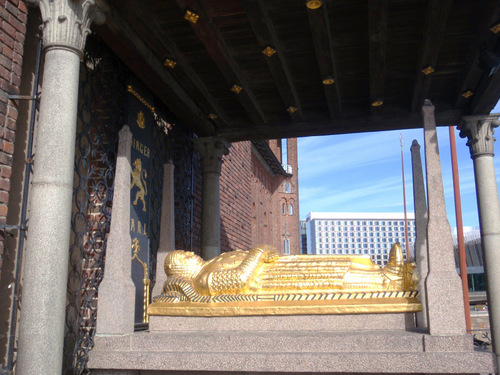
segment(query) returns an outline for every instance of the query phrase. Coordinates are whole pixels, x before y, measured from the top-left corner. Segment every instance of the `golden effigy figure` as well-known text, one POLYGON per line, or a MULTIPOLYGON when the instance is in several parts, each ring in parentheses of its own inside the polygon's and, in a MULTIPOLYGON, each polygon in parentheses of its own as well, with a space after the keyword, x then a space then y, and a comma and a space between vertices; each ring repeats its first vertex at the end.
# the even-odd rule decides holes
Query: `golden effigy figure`
POLYGON ((311 255, 279 256, 272 247, 264 245, 258 246, 248 251, 239 250, 222 254, 208 261, 191 252, 177 250, 170 253, 165 260, 165 269, 168 279, 165 283, 162 295, 155 298, 148 311, 153 315, 243 315, 266 314, 330 313, 417 311, 422 308, 417 299, 415 266, 413 262, 404 262, 400 244, 393 244, 388 262, 384 268, 374 264, 368 255, 311 255))

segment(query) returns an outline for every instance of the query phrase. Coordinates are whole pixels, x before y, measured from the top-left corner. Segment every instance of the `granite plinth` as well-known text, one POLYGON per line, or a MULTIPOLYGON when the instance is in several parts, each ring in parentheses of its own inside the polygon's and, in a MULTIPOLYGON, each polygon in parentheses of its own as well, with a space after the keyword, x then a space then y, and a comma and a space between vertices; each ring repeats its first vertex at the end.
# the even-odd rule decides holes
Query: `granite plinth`
POLYGON ((383 314, 309 315, 267 316, 210 317, 150 316, 149 330, 153 332, 162 331, 284 331, 301 331, 305 330, 316 331, 348 331, 371 330, 409 330, 415 328, 415 315, 411 313, 394 313, 392 314, 383 314))
POLYGON ((432 351, 428 351, 429 335, 415 332, 393 331, 336 332, 328 331, 218 331, 188 332, 178 331, 174 332, 144 332, 120 336, 96 335, 94 348, 89 355, 89 368, 97 375, 125 373, 132 375, 173 374, 177 372, 197 373, 204 371, 244 373, 249 372, 318 373, 442 373, 468 374, 495 373, 494 355, 489 352, 474 352, 466 341, 473 342, 470 336, 444 337, 436 343, 431 338, 432 351))

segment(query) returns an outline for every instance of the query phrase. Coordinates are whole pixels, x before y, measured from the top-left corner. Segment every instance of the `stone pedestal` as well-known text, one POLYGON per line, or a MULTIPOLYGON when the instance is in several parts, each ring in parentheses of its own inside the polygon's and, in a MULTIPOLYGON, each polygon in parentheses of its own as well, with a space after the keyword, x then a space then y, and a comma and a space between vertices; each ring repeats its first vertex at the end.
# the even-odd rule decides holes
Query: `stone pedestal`
POLYGON ((199 333, 221 331, 237 331, 241 332, 260 331, 270 332, 301 331, 306 328, 310 331, 348 332, 379 331, 410 331, 415 330, 415 324, 414 313, 391 313, 373 314, 307 315, 285 315, 218 317, 193 317, 171 316, 150 316, 150 322, 149 326, 150 332, 162 332, 166 334, 173 332, 188 332, 199 333))
POLYGON ((468 374, 475 373, 495 373, 493 353, 472 351, 472 342, 468 336, 432 336, 416 332, 392 331, 332 332, 326 327, 322 330, 279 330, 267 331, 257 328, 253 331, 239 331, 235 330, 186 332, 187 331, 138 333, 121 337, 97 337, 88 364, 93 374, 102 375, 118 374, 153 375, 180 373, 189 374, 229 373, 233 375, 255 373, 303 374, 388 373, 468 374))
POLYGON ((124 126, 119 134, 119 139, 115 177, 114 182, 113 207, 110 231, 106 247, 106 260, 103 279, 98 289, 98 309, 96 334, 122 334, 134 332, 135 287, 131 277, 131 247, 130 224, 130 190, 132 134, 127 126, 124 126))
POLYGON ((73 186, 74 156, 80 60, 90 24, 97 14, 94 2, 65 0, 40 0, 31 2, 40 5, 43 26, 44 58, 43 83, 36 142, 36 151, 32 184, 29 226, 23 277, 23 292, 16 374, 61 374, 62 365, 68 264, 73 186))
POLYGON ((494 154, 494 128, 499 126, 498 116, 465 116, 459 127, 461 137, 467 137, 467 145, 469 146, 474 165, 476 188, 484 264, 486 278, 490 324, 494 349, 498 360, 500 360, 500 243, 500 208, 496 178, 493 158, 494 154))
POLYGON ((213 258, 220 254, 221 239, 220 236, 220 198, 219 183, 221 171, 222 159, 222 155, 228 155, 230 145, 221 138, 217 137, 208 137, 206 138, 199 138, 194 141, 195 150, 199 152, 201 157, 202 177, 202 212, 201 235, 201 255, 203 259, 208 260, 213 258))
POLYGON ((426 197, 422 166, 420 152, 420 146, 416 140, 413 140, 411 148, 412 162, 413 189, 415 216, 416 238, 415 245, 415 260, 417 267, 419 282, 420 300, 422 304, 423 310, 417 313, 417 327, 428 330, 428 321, 426 301, 425 281, 428 273, 428 264, 427 239, 426 235, 427 225, 427 208, 426 197))
POLYGON ((465 335, 465 320, 461 281, 457 273, 455 263, 451 229, 447 219, 437 136, 434 114, 434 107, 429 100, 426 100, 422 109, 424 122, 424 130, 428 204, 427 242, 429 271, 425 283, 425 288, 428 316, 429 334, 434 335, 443 335, 454 336, 465 335))

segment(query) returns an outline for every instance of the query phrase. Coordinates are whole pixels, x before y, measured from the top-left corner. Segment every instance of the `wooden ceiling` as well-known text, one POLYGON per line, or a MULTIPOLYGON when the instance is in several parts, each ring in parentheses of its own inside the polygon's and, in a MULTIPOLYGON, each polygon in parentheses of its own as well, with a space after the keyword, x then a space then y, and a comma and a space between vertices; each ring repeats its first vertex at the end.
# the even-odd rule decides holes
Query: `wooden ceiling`
POLYGON ((323 0, 317 9, 309 9, 303 0, 107 0, 107 23, 94 29, 115 52, 183 122, 200 136, 222 135, 231 141, 280 138, 421 127, 420 108, 427 97, 435 104, 437 125, 456 125, 463 114, 488 114, 500 97, 500 53, 500 1, 487 0, 323 0), (186 19, 186 11, 196 15, 196 23, 186 19), (165 66, 166 59, 175 63, 174 67, 165 66), (270 57, 262 52, 267 48, 270 57))

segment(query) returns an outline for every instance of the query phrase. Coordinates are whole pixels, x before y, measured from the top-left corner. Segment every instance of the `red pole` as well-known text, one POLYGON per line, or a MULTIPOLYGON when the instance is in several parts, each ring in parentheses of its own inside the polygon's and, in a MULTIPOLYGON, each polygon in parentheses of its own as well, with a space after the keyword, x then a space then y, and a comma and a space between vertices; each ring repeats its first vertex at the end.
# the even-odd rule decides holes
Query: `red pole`
POLYGON ((404 213, 405 232, 406 250, 406 261, 410 260, 409 259, 409 252, 410 252, 408 236, 408 225, 407 216, 406 197, 405 184, 404 165, 403 148, 403 144, 402 133, 400 133, 401 154, 402 170, 403 193, 404 213))
POLYGON ((456 151, 456 147, 454 127, 450 125, 449 130, 450 145, 452 166, 454 193, 457 232, 459 263, 460 272, 462 283, 466 326, 467 333, 471 331, 471 322, 469 300, 469 293, 466 258, 465 250, 461 204, 459 181, 458 167, 456 151))

